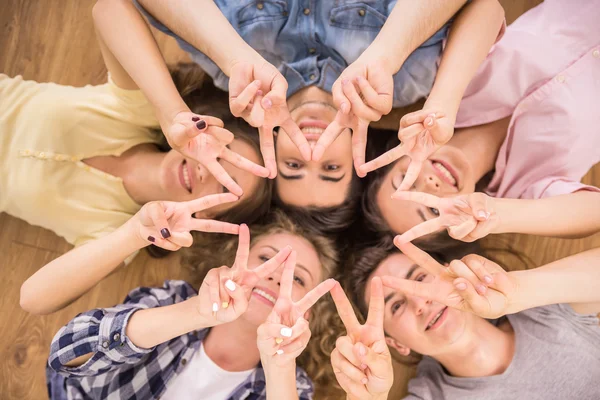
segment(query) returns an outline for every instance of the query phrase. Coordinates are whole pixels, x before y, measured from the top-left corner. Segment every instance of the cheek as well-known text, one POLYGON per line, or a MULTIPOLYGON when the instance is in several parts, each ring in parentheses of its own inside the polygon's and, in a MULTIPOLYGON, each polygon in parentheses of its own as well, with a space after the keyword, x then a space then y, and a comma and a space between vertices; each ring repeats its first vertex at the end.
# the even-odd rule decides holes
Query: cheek
POLYGON ((322 159, 330 159, 334 160, 339 163, 352 163, 352 137, 349 131, 345 131, 328 147, 322 159))

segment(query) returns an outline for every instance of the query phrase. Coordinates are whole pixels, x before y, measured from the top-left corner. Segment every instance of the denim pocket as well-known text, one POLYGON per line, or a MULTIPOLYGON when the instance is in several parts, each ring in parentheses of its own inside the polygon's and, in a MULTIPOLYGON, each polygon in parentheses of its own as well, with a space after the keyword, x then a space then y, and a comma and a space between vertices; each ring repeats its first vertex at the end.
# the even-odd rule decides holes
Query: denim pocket
POLYGON ((236 16, 237 18, 238 27, 242 28, 257 22, 262 22, 275 21, 275 20, 287 18, 288 14, 288 8, 287 1, 283 0, 253 0, 239 9, 236 16))
POLYGON ((345 29, 375 31, 379 31, 383 26, 386 21, 387 17, 385 13, 386 8, 382 1, 365 1, 343 0, 338 0, 335 7, 331 9, 329 21, 331 26, 345 29))

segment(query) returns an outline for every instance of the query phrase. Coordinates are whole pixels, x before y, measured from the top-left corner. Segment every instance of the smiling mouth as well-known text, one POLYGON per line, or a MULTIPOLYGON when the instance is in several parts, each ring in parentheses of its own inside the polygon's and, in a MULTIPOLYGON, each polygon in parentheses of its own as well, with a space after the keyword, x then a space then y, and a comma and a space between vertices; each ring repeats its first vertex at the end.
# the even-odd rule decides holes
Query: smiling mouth
POLYGON ((273 296, 266 292, 260 289, 256 288, 252 289, 252 293, 256 295, 258 298, 264 302, 270 303, 271 306, 275 306, 274 305, 277 299, 273 296))
POLYGON ((425 330, 426 331, 432 328, 440 319, 448 307, 446 306, 438 312, 434 318, 430 321, 425 330))
POLYGON ((441 162, 431 160, 432 164, 438 175, 442 179, 447 183, 457 188, 458 188, 458 182, 455 176, 445 164, 441 162))
POLYGON ((184 159, 180 167, 180 175, 179 173, 180 182, 185 189, 191 194, 192 192, 191 180, 189 174, 189 170, 187 165, 187 161, 184 159))

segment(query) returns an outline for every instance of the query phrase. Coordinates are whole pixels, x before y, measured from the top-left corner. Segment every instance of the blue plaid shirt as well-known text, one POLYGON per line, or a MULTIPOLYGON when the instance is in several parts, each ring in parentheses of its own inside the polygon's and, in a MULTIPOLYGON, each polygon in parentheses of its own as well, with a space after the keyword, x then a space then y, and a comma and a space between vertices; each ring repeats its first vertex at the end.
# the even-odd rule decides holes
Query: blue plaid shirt
MULTIPOLYGON (((396 0, 215 0, 216 4, 241 37, 268 61, 279 69, 288 82, 288 97, 306 86, 317 86, 328 92, 343 70, 360 56, 376 37, 396 4, 396 0)), ((451 22, 450 21, 410 55, 401 68, 394 76, 394 108, 411 104, 422 98, 427 97, 433 85, 438 67, 438 63, 451 22)), ((137 7, 154 27, 176 39, 182 49, 213 78, 215 85, 223 90, 228 91, 228 78, 214 62, 143 9, 137 0, 133 0, 137 7)))
MULTIPOLYGON (((137 400, 156 399, 165 391, 169 381, 176 377, 199 349, 208 329, 188 333, 149 349, 141 349, 134 345, 126 335, 127 324, 132 314, 138 310, 169 305, 183 301, 198 294, 188 283, 181 281, 165 281, 162 288, 141 287, 130 292, 124 303, 110 308, 92 310, 78 315, 56 334, 51 345, 47 371, 48 392, 51 399, 133 399, 137 400), (86 363, 77 367, 66 367, 67 363, 78 357, 90 353, 94 354, 86 363)), ((266 399, 266 383, 263 369, 259 364, 246 380, 232 391, 226 400, 253 400, 266 399)), ((298 395, 301 400, 312 400, 313 388, 311 380, 302 369, 297 368, 296 377, 298 395)))

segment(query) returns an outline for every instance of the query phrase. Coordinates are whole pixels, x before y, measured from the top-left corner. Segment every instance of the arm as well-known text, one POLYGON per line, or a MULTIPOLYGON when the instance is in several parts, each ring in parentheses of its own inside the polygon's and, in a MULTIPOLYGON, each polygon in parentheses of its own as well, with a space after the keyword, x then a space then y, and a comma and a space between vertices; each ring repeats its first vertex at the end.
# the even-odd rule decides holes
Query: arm
POLYGON ((139 0, 140 4, 151 14, 156 17, 172 31, 213 60, 227 76, 231 76, 230 70, 238 59, 251 60, 262 59, 263 58, 242 39, 212 0, 181 0, 175 2, 167 0, 139 0))
POLYGON ((272 367, 265 366, 266 391, 267 395, 267 400, 297 400, 299 399, 296 386, 296 367, 295 362, 293 364, 289 364, 284 366, 272 367))
POLYGON ((505 199, 501 198, 493 199, 499 220, 497 228, 492 233, 520 233, 567 238, 575 238, 584 237, 600 231, 600 192, 579 191, 575 193, 540 199, 505 199))
POLYGON ((105 277, 122 264, 129 255, 147 245, 131 233, 129 224, 125 224, 113 232, 99 239, 78 247, 48 263, 23 283, 20 293, 20 306, 28 312, 36 314, 49 314, 62 308, 74 301, 89 290, 105 277))

